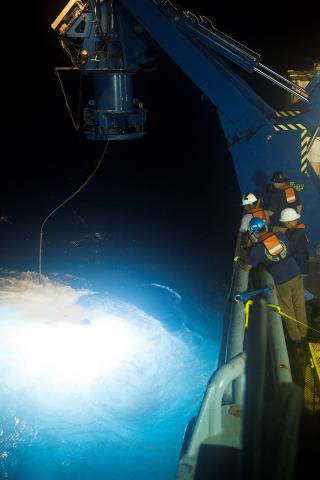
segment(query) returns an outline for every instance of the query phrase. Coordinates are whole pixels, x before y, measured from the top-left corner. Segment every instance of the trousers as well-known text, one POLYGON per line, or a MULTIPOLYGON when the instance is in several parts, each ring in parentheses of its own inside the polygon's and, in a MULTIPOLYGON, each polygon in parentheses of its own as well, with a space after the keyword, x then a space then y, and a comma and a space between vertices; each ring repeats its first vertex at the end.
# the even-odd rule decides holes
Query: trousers
POLYGON ((276 286, 278 296, 279 306, 283 312, 299 321, 300 323, 294 321, 283 317, 283 321, 288 334, 290 338, 293 342, 301 342, 306 337, 308 328, 305 303, 303 282, 301 276, 297 276, 287 282, 276 286))

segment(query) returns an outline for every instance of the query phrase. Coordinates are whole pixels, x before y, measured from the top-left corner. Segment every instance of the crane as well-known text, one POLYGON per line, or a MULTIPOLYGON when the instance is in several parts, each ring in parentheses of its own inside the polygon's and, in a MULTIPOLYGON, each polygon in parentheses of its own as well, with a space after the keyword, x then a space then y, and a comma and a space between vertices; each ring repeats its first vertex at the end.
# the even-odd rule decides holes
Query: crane
POLYGON ((320 182, 308 160, 308 153, 315 142, 319 142, 320 94, 320 72, 316 73, 305 90, 263 64, 261 56, 217 29, 208 18, 176 6, 171 1, 155 0, 71 0, 52 24, 53 29, 58 32, 59 43, 71 59, 73 66, 56 68, 59 79, 62 72, 68 70, 79 71, 83 82, 82 121, 72 122, 91 140, 126 140, 139 138, 145 135, 146 109, 143 104, 134 94, 134 84, 135 74, 156 59, 160 51, 165 51, 215 106, 219 117, 236 172, 241 191, 252 191, 259 195, 264 191, 267 181, 273 171, 283 169, 301 190, 302 201, 305 206, 304 219, 309 228, 310 249, 315 252, 320 236, 320 222, 317 204, 319 200, 320 182), (239 68, 249 73, 261 75, 298 99, 294 106, 281 106, 276 110, 259 97, 238 72, 239 68))

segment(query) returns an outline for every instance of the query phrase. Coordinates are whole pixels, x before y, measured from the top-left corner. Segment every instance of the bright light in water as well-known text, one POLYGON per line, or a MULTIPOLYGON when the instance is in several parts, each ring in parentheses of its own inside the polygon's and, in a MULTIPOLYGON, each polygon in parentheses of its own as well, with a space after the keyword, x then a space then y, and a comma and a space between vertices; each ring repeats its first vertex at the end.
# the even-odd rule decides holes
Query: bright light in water
POLYGON ((142 373, 146 368, 143 362, 148 362, 150 368, 165 349, 166 360, 170 366, 176 349, 181 353, 185 348, 182 342, 170 335, 157 320, 131 305, 108 300, 99 304, 99 300, 95 302, 94 292, 87 290, 76 290, 63 284, 46 281, 45 285, 40 285, 29 276, 25 276, 18 280, 3 280, 0 295, 2 307, 2 339, 3 347, 0 354, 3 363, 15 367, 16 378, 36 382, 48 393, 64 395, 76 389, 86 389, 96 382, 105 381, 120 374, 123 369, 127 370, 129 365, 137 365, 141 363, 142 373))
MULTIPOLYGON (((8 479, 42 478, 42 462, 46 464, 46 480, 67 478, 124 480, 128 478, 128 471, 134 472, 134 478, 162 480, 171 478, 174 472, 184 429, 191 416, 195 414, 216 359, 216 347, 206 350, 207 361, 199 358, 190 339, 190 330, 184 335, 171 333, 161 322, 134 306, 84 289, 75 289, 61 283, 47 280, 43 286, 39 285, 32 274, 18 277, 1 277, 0 282, 0 378, 2 389, 0 404, 0 476, 6 474, 8 479), (21 473, 17 465, 20 449, 24 459, 21 473), (146 447, 148 463, 144 458, 146 447)), ((206 348, 204 340, 197 336, 202 348, 206 348)))
POLYGON ((122 318, 118 318, 112 315, 105 314, 100 320, 91 320, 93 324, 75 325, 32 325, 18 330, 11 342, 11 346, 18 352, 21 360, 20 367, 24 374, 33 379, 37 378, 48 385, 56 385, 65 388, 84 387, 100 378, 103 374, 108 375, 115 369, 120 367, 127 359, 137 354, 137 348, 141 342, 138 335, 122 318))

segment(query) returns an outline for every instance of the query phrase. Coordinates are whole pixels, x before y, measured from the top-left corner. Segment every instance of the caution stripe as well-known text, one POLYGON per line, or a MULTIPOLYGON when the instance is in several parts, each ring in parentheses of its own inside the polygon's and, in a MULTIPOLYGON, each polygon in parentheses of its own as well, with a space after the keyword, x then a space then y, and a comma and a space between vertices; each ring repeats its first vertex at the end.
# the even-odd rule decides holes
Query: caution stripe
POLYGON ((277 111, 276 114, 277 117, 293 117, 298 115, 301 114, 301 111, 297 111, 289 110, 287 111, 277 111))
POLYGON ((308 145, 307 131, 305 128, 301 133, 301 154, 300 169, 302 173, 307 173, 308 159, 307 151, 308 145))
POLYGON ((278 124, 273 126, 276 131, 285 130, 283 131, 290 130, 297 130, 302 129, 300 130, 305 130, 305 127, 301 124, 278 124))
MULTIPOLYGON (((296 131, 301 130, 301 136, 300 147, 301 151, 300 164, 300 171, 308 175, 307 169, 308 165, 308 157, 307 153, 308 145, 308 133, 306 128, 303 124, 297 123, 293 124, 290 123, 286 124, 278 124, 273 126, 276 132, 283 131, 296 131)), ((277 116, 291 116, 286 114, 289 112, 276 112, 277 116), (280 113, 285 115, 278 115, 280 113)))

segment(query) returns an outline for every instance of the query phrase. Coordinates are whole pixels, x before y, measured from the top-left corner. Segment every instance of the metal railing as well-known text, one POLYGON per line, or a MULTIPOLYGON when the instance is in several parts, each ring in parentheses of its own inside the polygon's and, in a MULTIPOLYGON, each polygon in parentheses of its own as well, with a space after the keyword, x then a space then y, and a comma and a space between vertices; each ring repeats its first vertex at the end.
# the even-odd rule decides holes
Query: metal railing
POLYGON ((203 442, 206 439, 211 436, 215 436, 223 432, 222 419, 222 400, 226 389, 231 382, 242 375, 245 369, 245 353, 242 352, 216 371, 213 376, 208 385, 193 432, 192 438, 187 451, 187 456, 192 456, 196 455, 199 447, 203 442))
MULTIPOLYGON (((269 363, 271 365, 274 383, 273 387, 283 382, 292 382, 292 378, 288 353, 284 332, 281 316, 275 310, 268 308, 267 317, 269 328, 269 363)), ((271 304, 278 305, 278 301, 274 281, 272 275, 264 268, 259 269, 259 277, 262 285, 267 285, 272 287, 272 291, 266 295, 266 303, 271 304)))
MULTIPOLYGON (((228 302, 227 317, 224 322, 224 336, 220 353, 219 367, 210 380, 188 443, 184 455, 181 460, 177 479, 192 479, 196 467, 197 457, 200 446, 208 440, 215 443, 212 438, 216 437, 216 445, 228 445, 228 433, 224 431, 223 405, 237 404, 244 413, 240 415, 242 438, 240 433, 237 443, 239 450, 243 440, 246 444, 245 458, 254 446, 251 437, 262 422, 265 405, 265 391, 274 392, 281 383, 292 383, 292 379, 288 354, 281 317, 274 309, 269 308, 268 304, 278 305, 277 295, 273 278, 265 268, 256 269, 255 275, 249 277, 247 272, 241 268, 239 262, 235 262, 232 282, 228 302), (256 299, 250 314, 248 336, 245 326, 245 305, 243 301, 234 302, 236 294, 247 292, 249 283, 252 288, 257 289, 268 286, 273 289, 262 299, 256 299)), ((236 250, 236 257, 240 255, 240 243, 238 238, 236 250)))

